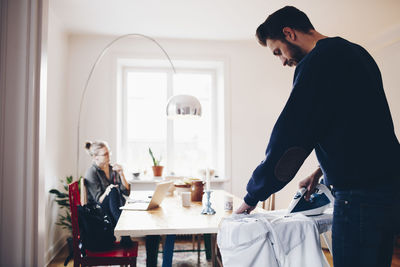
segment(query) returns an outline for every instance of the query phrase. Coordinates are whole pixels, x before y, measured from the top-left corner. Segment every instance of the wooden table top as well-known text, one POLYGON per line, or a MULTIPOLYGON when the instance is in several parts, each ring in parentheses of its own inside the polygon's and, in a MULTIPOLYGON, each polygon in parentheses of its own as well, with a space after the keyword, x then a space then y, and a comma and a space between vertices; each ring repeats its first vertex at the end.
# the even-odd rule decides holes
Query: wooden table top
MULTIPOLYGON (((202 215, 202 202, 191 202, 191 207, 183 207, 180 196, 175 191, 173 196, 167 196, 158 208, 146 211, 123 210, 114 231, 114 235, 118 238, 122 236, 140 237, 147 235, 185 234, 194 234, 217 233, 219 224, 223 218, 231 215, 232 211, 224 211, 224 196, 229 195, 233 197, 233 211, 238 208, 243 200, 228 193, 222 190, 216 190, 211 193, 211 206, 217 213, 213 215, 202 215)), ((266 212, 261 208, 256 208, 255 212, 266 212)))

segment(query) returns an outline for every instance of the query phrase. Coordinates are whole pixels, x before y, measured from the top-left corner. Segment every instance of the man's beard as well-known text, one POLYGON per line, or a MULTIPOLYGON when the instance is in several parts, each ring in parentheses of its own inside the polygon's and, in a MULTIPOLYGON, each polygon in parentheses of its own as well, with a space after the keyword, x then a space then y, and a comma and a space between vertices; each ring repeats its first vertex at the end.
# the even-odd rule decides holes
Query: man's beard
POLYGON ((286 43, 287 47, 290 52, 290 54, 291 58, 289 59, 287 64, 291 67, 296 65, 305 57, 307 53, 304 52, 300 47, 296 45, 291 43, 285 39, 283 39, 284 43, 286 43))

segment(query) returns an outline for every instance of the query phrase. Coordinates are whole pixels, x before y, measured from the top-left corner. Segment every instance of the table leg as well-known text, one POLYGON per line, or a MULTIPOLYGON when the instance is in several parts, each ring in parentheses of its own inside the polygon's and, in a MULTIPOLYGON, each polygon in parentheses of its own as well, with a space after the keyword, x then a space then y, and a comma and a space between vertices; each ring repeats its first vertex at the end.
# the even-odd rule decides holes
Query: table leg
POLYGON ((212 254, 211 250, 212 252, 211 239, 211 234, 204 234, 204 241, 206 253, 206 259, 209 260, 210 260, 212 255, 210 254, 212 254))
POLYGON ((211 254, 212 265, 213 267, 218 266, 216 260, 216 236, 218 235, 214 234, 211 234, 211 252, 212 256, 211 254))
POLYGON ((321 234, 325 242, 328 247, 328 249, 331 255, 333 255, 332 252, 332 245, 331 241, 327 235, 327 232, 325 232, 321 234))
POLYGON ((159 245, 161 237, 158 235, 148 235, 150 236, 146 236, 146 245, 145 243, 146 249, 146 267, 152 267, 157 266, 158 252, 159 245))
POLYGON ((198 263, 200 263, 200 257, 201 241, 201 236, 202 235, 198 234, 194 236, 198 237, 197 238, 197 245, 198 259, 198 263))
POLYGON ((163 258, 162 267, 171 267, 172 265, 173 254, 174 246, 175 239, 176 235, 167 235, 166 238, 163 250, 163 258))

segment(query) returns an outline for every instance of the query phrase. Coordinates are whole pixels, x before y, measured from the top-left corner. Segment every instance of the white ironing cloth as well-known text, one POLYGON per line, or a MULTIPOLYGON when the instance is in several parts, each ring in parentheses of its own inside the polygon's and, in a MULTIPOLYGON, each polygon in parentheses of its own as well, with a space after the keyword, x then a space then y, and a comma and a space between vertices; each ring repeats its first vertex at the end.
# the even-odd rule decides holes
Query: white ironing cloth
POLYGON ((321 215, 309 217, 299 214, 289 217, 284 216, 288 214, 286 210, 281 210, 247 215, 241 214, 235 214, 223 220, 220 225, 217 237, 217 241, 222 257, 223 265, 229 267, 261 266, 276 267, 302 267, 306 266, 311 267, 330 267, 321 249, 319 235, 331 229, 332 221, 332 208, 321 215))

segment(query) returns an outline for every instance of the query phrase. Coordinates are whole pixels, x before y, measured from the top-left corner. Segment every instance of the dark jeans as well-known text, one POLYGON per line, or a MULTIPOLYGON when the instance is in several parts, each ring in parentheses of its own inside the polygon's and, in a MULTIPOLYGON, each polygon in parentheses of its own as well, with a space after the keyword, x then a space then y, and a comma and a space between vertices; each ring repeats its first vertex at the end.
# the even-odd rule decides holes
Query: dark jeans
POLYGON ((393 250, 394 239, 399 223, 400 203, 399 198, 398 188, 375 189, 361 190, 333 190, 335 198, 332 232, 333 260, 335 267, 359 266, 368 267, 368 266, 381 267, 390 266, 393 250))
POLYGON ((102 210, 109 216, 112 221, 113 227, 115 227, 118 220, 121 214, 121 212, 120 207, 124 205, 125 201, 125 199, 117 188, 112 188, 110 192, 104 199, 101 205, 102 210))

